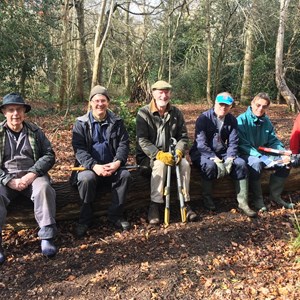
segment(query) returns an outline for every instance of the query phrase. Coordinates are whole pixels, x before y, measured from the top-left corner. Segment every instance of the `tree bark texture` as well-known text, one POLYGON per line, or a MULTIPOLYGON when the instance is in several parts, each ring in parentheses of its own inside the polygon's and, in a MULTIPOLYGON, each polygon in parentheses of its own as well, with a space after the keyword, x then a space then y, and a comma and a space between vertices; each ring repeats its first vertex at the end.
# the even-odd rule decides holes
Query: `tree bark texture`
MULTIPOLYGON (((76 221, 78 219, 80 206, 80 200, 77 189, 73 187, 67 182, 60 182, 52 184, 57 194, 57 211, 56 218, 57 222, 61 221, 72 220, 76 221)), ((129 190, 125 207, 126 210, 141 208, 149 206, 150 200, 150 178, 143 176, 137 171, 132 171, 132 182, 129 190)), ((10 204, 6 225, 9 227, 16 228, 24 227, 37 226, 34 219, 33 208, 32 202, 28 199, 18 199, 10 204)), ((214 184, 213 195, 214 198, 230 198, 235 199, 235 191, 232 179, 228 176, 223 178, 216 180, 214 184)), ((191 200, 195 202, 201 201, 201 180, 199 172, 196 168, 192 168, 190 187, 190 192, 191 200)), ((101 216, 106 215, 111 199, 111 193, 107 190, 99 194, 95 203, 94 208, 95 216, 101 216)), ((298 169, 292 169, 285 186, 285 192, 294 192, 299 189, 300 173, 300 168, 298 169)), ((267 196, 269 189, 269 181, 270 171, 265 171, 262 177, 262 183, 263 193, 267 196)), ((177 194, 176 179, 174 175, 171 181, 171 204, 177 201, 177 194)))
POLYGON ((277 38, 276 47, 275 68, 275 72, 276 84, 279 91, 282 96, 290 107, 293 112, 297 111, 296 110, 297 99, 296 98, 287 85, 283 69, 283 52, 284 46, 285 24, 288 12, 288 8, 290 0, 280 0, 280 9, 279 24, 277 38))
POLYGON ((249 103, 251 96, 251 75, 252 57, 252 53, 253 35, 251 25, 250 27, 250 23, 249 26, 246 32, 246 43, 244 61, 244 65, 243 78, 241 90, 241 102, 244 104, 249 104, 249 103))

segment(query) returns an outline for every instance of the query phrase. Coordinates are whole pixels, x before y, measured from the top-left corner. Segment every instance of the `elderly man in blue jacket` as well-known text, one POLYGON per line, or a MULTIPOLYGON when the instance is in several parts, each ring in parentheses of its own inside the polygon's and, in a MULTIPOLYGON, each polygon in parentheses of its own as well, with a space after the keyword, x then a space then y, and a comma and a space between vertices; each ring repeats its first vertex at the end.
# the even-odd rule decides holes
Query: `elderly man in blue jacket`
POLYGON ((110 186, 112 191, 112 201, 108 213, 109 221, 116 227, 123 230, 128 230, 130 226, 129 222, 124 218, 123 213, 130 177, 129 171, 121 168, 126 163, 129 151, 129 136, 124 124, 123 120, 108 109, 110 101, 107 89, 97 84, 91 91, 89 99, 90 111, 76 120, 73 129, 72 143, 75 154, 76 160, 75 166, 79 165, 83 166, 85 170, 77 173, 75 178, 82 203, 79 219, 76 230, 78 237, 84 236, 92 223, 93 211, 93 204, 97 194, 97 190, 104 186, 110 186))
POLYGON ((234 180, 237 196, 238 206, 248 217, 256 217, 256 213, 248 207, 248 182, 247 178, 248 174, 247 167, 245 161, 238 156, 238 144, 237 121, 235 117, 229 112, 234 101, 231 95, 227 91, 217 95, 214 107, 203 113, 197 118, 195 129, 195 139, 192 147, 190 151, 190 156, 193 164, 200 169, 202 180, 202 186, 203 204, 209 210, 215 210, 216 208, 212 198, 213 180, 222 177, 229 174, 234 180))
POLYGON ((253 204, 258 211, 266 211, 267 208, 264 202, 260 180, 263 169, 268 168, 275 170, 270 176, 270 182, 269 186, 270 190, 270 199, 282 206, 286 208, 292 208, 294 204, 285 202, 281 197, 285 181, 288 176, 290 171, 286 166, 282 157, 269 155, 265 152, 259 150, 259 147, 263 147, 272 148, 278 150, 285 150, 284 146, 280 140, 276 136, 273 125, 266 114, 271 102, 268 94, 262 92, 256 95, 252 101, 246 112, 237 117, 239 138, 239 150, 243 159, 247 162, 249 169, 249 176, 250 188, 253 195, 253 204))

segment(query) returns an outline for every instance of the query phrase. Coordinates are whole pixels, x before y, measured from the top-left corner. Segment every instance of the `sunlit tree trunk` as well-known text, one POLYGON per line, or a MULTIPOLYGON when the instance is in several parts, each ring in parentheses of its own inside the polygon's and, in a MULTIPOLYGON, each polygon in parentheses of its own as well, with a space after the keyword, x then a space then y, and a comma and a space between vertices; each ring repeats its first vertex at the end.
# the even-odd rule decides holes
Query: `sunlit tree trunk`
POLYGON ((94 58, 93 69, 92 82, 91 87, 92 87, 98 84, 101 84, 101 65, 102 53, 111 23, 111 19, 114 11, 116 8, 115 3, 116 2, 111 0, 111 2, 109 10, 107 14, 105 14, 105 11, 107 2, 106 0, 102 2, 100 15, 99 16, 96 32, 94 46, 94 58))
MULTIPOLYGON (((129 50, 129 38, 130 40, 129 33, 130 35, 129 18, 130 2, 129 0, 126 4, 126 13, 125 11, 126 19, 126 23, 125 47, 125 56, 129 58, 130 55, 129 50)), ((129 76, 129 59, 125 59, 124 66, 124 83, 126 94, 129 95, 129 87, 130 83, 129 76)))
POLYGON ((207 41, 207 78, 206 91, 206 95, 207 101, 210 106, 214 105, 213 104, 211 97, 211 83, 212 63, 212 52, 211 37, 210 18, 210 0, 206 0, 206 21, 207 41))
POLYGON ((276 84, 279 91, 281 95, 285 100, 290 107, 292 111, 296 111, 296 104, 299 111, 299 106, 296 98, 287 85, 283 68, 283 53, 284 45, 285 25, 287 14, 289 4, 290 0, 280 0, 280 7, 279 26, 278 30, 276 47, 275 68, 275 72, 276 84))
POLYGON ((253 35, 252 28, 250 23, 249 21, 248 26, 248 27, 246 31, 246 42, 245 49, 244 64, 243 77, 241 91, 241 103, 246 104, 247 104, 251 97, 251 75, 252 59, 252 55, 253 35))

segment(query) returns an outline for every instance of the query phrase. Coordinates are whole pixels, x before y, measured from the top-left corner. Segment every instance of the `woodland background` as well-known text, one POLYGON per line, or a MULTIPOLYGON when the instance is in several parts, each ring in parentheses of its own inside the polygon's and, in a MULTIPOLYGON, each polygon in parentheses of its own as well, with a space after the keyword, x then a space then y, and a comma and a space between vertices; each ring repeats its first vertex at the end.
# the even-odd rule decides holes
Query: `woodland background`
POLYGON ((246 104, 259 91, 268 92, 273 99, 287 103, 292 111, 298 109, 299 86, 300 0, 226 0, 222 1, 210 0, 135 0, 129 1, 63 0, 1 0, 0 8, 0 94, 18 90, 27 98, 41 99, 56 103, 59 110, 66 110, 73 103, 87 99, 90 88, 98 83, 106 86, 114 97, 120 101, 141 102, 149 99, 149 86, 158 79, 170 81, 174 87, 174 98, 184 101, 192 101, 212 103, 215 95, 221 91, 230 91, 236 99, 246 104))

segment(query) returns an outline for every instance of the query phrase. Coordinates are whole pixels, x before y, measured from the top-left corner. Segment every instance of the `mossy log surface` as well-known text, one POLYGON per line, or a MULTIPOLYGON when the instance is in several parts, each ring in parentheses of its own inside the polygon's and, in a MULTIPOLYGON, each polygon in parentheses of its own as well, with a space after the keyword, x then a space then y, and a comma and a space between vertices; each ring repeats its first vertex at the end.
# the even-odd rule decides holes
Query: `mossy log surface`
MULTIPOLYGON (((57 222, 69 220, 75 220, 79 217, 80 201, 77 189, 73 187, 67 182, 54 182, 53 186, 57 194, 57 211, 56 218, 57 222)), ((144 207, 149 204, 150 186, 150 178, 140 175, 139 171, 132 171, 132 183, 127 197, 127 201, 125 207, 128 210, 144 207)), ((17 228, 31 226, 35 224, 33 210, 33 205, 31 201, 27 199, 17 199, 10 204, 6 223, 8 227, 17 228)), ((232 179, 228 176, 215 181, 213 193, 214 198, 230 198, 235 199, 234 185, 232 179)), ((94 206, 95 216, 101 216, 106 214, 111 198, 111 193, 107 190, 100 193, 94 206)), ((196 201, 201 199, 201 179, 198 171, 194 168, 192 168, 190 187, 190 193, 191 199, 196 201)), ((294 192, 299 190, 300 176, 300 168, 298 169, 292 169, 285 185, 285 192, 294 192)), ((262 177, 262 186, 264 194, 268 194, 270 171, 265 171, 262 177)), ((171 201, 177 200, 176 193, 176 178, 172 178, 171 201)))

